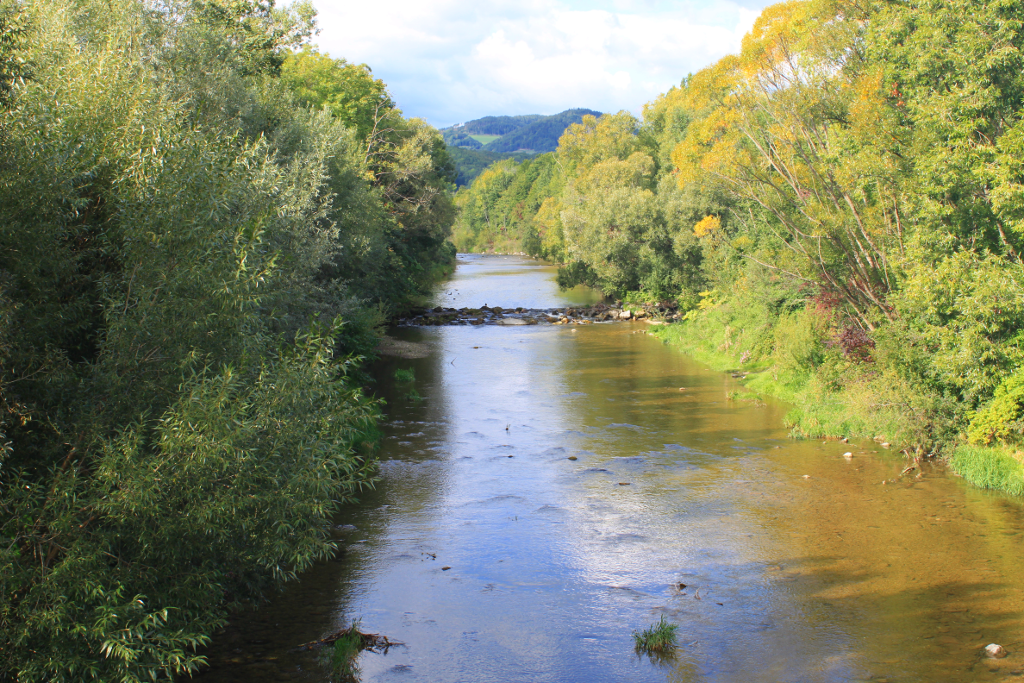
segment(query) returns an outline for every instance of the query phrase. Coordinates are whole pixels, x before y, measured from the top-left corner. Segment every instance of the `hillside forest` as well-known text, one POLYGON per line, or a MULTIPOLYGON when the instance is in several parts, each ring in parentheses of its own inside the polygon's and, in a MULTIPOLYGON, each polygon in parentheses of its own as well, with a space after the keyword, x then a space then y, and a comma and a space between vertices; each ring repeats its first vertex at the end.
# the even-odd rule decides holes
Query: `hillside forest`
POLYGON ((198 651, 234 608, 259 603, 282 583, 336 550, 327 530, 336 509, 373 483, 377 402, 363 393, 360 360, 377 346, 376 326, 413 303, 452 265, 453 165, 440 133, 421 120, 406 118, 367 67, 323 56, 305 44, 317 26, 311 4, 276 7, 272 0, 0 0, 0 681, 51 682, 164 680, 197 670, 198 651))
POLYGON ((468 185, 488 166, 498 161, 511 158, 521 161, 539 153, 554 151, 558 145, 558 140, 569 125, 581 122, 584 116, 601 116, 600 112, 587 109, 569 109, 554 115, 489 116, 442 129, 442 134, 457 168, 456 185, 460 187, 468 185))
POLYGON ((945 456, 970 481, 1023 494, 1024 393, 1024 5, 1008 2, 809 0, 786 2, 767 7, 743 41, 741 53, 724 57, 645 105, 640 120, 628 112, 593 117, 568 127, 555 152, 523 161, 498 160, 457 196, 459 215, 453 238, 460 251, 527 252, 560 263, 561 285, 588 284, 627 302, 677 301, 685 319, 661 329, 663 337, 716 367, 747 374, 747 388, 783 397, 795 406, 787 418, 795 435, 876 437, 913 457, 945 456))

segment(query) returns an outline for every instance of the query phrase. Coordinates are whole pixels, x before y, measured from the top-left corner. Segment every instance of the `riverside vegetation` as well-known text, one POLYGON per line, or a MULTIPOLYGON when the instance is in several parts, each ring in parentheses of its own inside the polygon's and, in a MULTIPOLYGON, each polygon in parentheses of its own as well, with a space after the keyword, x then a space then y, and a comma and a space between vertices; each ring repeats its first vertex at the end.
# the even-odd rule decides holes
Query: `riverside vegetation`
POLYGON ((555 152, 524 161, 504 160, 491 166, 457 196, 459 214, 453 239, 461 250, 524 252, 561 263, 560 284, 588 284, 625 301, 678 300, 685 320, 661 330, 665 339, 717 368, 749 370, 748 387, 794 403, 789 421, 798 436, 878 436, 914 457, 941 455, 963 476, 980 485, 1024 494, 1024 352, 1024 109, 1024 5, 1005 1, 914 0, 902 4, 869 0, 806 0, 767 7, 743 41, 741 53, 723 58, 647 104, 640 120, 627 112, 586 119, 568 128, 555 152))
POLYGON ((364 396, 353 376, 384 318, 418 302, 432 281, 452 267, 453 167, 440 134, 420 120, 404 118, 371 70, 302 47, 316 25, 310 4, 275 7, 272 0, 0 0, 0 681, 160 681, 196 670, 204 660, 196 651, 237 607, 256 603, 335 548, 328 531, 333 513, 373 481, 376 402, 364 396))

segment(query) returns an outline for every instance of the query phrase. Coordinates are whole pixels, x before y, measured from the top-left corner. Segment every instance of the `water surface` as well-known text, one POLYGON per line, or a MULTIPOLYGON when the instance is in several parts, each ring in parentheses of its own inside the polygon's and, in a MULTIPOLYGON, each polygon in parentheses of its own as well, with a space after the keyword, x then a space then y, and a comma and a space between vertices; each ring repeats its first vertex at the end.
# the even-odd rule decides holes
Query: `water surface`
MULTIPOLYGON (((344 513, 337 535, 344 552, 312 570, 267 608, 236 621, 213 647, 207 681, 327 681, 313 654, 289 650, 359 619, 364 629, 405 643, 386 654, 361 656, 362 680, 484 683, 494 681, 1012 681, 1024 671, 1021 506, 1015 499, 971 488, 934 465, 900 475, 908 463, 873 444, 789 440, 782 424, 784 405, 728 398, 740 388, 731 376, 710 372, 647 334, 644 322, 579 326, 401 328, 393 333, 427 352, 421 359, 386 358, 376 369, 388 404, 378 490, 344 513), (634 654, 631 634, 663 616, 680 627, 675 659, 658 663, 634 654), (1004 660, 983 659, 980 649, 993 641, 1012 651, 1004 660), (413 385, 394 381, 394 369, 414 370, 413 385), (423 400, 406 398, 413 387, 423 400)), ((437 304, 547 307, 588 302, 559 297, 550 268, 522 258, 463 256, 453 281, 439 292, 437 304)))

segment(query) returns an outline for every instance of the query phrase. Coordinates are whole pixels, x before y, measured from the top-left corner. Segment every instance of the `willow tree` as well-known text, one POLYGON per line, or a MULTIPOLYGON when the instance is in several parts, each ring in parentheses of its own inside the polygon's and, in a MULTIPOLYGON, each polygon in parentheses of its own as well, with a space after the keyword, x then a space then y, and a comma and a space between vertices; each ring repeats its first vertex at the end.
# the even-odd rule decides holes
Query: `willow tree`
POLYGON ((895 285, 899 271, 890 254, 899 252, 903 235, 899 178, 906 172, 892 128, 878 113, 885 100, 877 74, 865 68, 863 37, 867 9, 855 3, 825 2, 785 2, 766 8, 744 40, 740 55, 727 57, 688 81, 684 105, 694 116, 684 140, 672 151, 681 183, 691 182, 701 174, 709 174, 761 210, 735 219, 749 221, 748 230, 771 230, 777 238, 774 253, 748 253, 746 257, 796 280, 812 283, 837 300, 868 330, 893 314, 885 298, 895 285))
MULTIPOLYGON (((28 0, 0 7, 0 339, 0 681, 164 680, 193 671, 203 662, 196 652, 235 607, 258 603, 285 581, 335 549, 328 531, 332 514, 371 482, 373 467, 366 444, 377 409, 346 376, 355 361, 338 355, 338 337, 350 324, 335 316, 352 309, 346 276, 329 270, 351 245, 338 226, 354 207, 378 204, 379 215, 390 215, 367 177, 357 137, 330 113, 302 108, 276 74, 281 57, 310 29, 308 13, 272 7, 270 2, 165 2, 155 6, 133 0, 28 0)), ((418 155, 433 152, 434 137, 410 124, 418 155)))

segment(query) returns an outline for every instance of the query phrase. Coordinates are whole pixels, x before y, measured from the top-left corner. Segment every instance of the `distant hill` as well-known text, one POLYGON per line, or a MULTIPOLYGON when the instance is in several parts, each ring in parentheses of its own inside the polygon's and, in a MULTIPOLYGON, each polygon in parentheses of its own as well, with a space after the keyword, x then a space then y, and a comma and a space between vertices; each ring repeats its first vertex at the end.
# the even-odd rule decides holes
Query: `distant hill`
POLYGON ((464 123, 452 128, 469 135, 494 135, 503 136, 520 128, 549 117, 541 115, 522 115, 518 116, 489 116, 464 123))
POLYGON ((539 153, 555 150, 560 136, 570 124, 580 122, 584 115, 600 116, 602 112, 586 109, 570 109, 554 115, 488 116, 441 130, 446 143, 451 147, 456 147, 506 153, 520 151, 539 153), (472 137, 482 135, 501 137, 484 144, 472 137))
POLYGON ((444 129, 441 131, 459 171, 458 186, 468 185, 482 170, 495 161, 512 156, 519 158, 534 154, 553 151, 557 148, 558 139, 570 124, 580 122, 585 115, 601 116, 601 112, 587 109, 570 109, 554 115, 488 116, 444 129), (471 136, 500 136, 484 145, 471 136))
POLYGON ((553 151, 557 148, 558 140, 569 125, 575 123, 579 123, 585 115, 601 116, 601 112, 587 109, 570 109, 555 115, 542 117, 537 120, 520 127, 483 146, 483 150, 498 152, 512 152, 520 150, 528 150, 540 153, 553 151))

